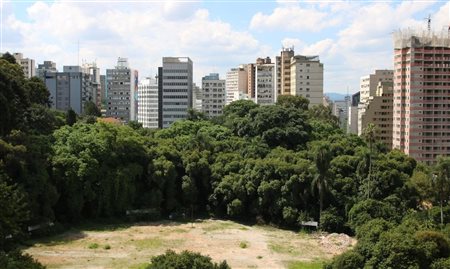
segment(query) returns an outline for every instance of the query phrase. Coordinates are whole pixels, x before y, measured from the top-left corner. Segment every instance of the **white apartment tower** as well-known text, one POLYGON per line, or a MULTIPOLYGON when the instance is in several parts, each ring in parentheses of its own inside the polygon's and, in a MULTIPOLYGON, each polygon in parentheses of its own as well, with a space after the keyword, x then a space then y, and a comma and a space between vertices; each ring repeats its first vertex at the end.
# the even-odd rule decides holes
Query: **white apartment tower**
POLYGON ((226 97, 225 92, 225 80, 221 80, 218 73, 211 73, 211 74, 202 78, 202 110, 208 117, 212 117, 220 115, 223 113, 223 109, 225 105, 225 101, 226 97))
POLYGON ((247 81, 248 77, 246 65, 241 65, 237 68, 233 68, 227 72, 226 77, 226 103, 227 105, 234 101, 244 99, 248 99, 247 92, 247 81))
POLYGON ((158 128, 158 108, 159 110, 158 101, 158 84, 156 79, 146 78, 138 83, 138 109, 137 118, 138 122, 142 124, 144 128, 150 128, 154 129, 158 128))
POLYGON ((158 83, 160 99, 159 112, 159 128, 167 128, 175 121, 187 118, 188 110, 193 107, 193 63, 189 57, 163 57, 163 65, 159 68, 158 75, 159 78, 158 83))
POLYGON ((290 71, 290 77, 291 81, 290 90, 291 94, 304 97, 310 101, 310 106, 315 105, 319 105, 323 103, 323 74, 324 70, 323 65, 320 61, 318 56, 307 56, 297 55, 291 58, 290 71))
POLYGON ((17 63, 22 67, 24 75, 26 78, 30 78, 35 76, 36 75, 35 70, 35 61, 34 59, 24 58, 22 53, 13 53, 13 55, 17 63))
POLYGON ((120 120, 123 122, 128 122, 131 120, 136 120, 137 106, 137 100, 138 72, 130 68, 129 67, 127 58, 118 58, 117 66, 113 69, 106 69, 107 104, 106 117, 112 117, 120 120))

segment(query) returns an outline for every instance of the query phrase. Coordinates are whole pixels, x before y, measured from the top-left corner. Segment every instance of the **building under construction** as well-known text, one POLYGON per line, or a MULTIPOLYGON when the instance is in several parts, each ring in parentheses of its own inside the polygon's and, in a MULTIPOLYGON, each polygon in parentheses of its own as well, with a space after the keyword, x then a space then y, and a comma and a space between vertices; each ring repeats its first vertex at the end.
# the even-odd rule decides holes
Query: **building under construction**
POLYGON ((448 32, 437 33, 430 31, 416 31, 408 29, 408 30, 394 32, 394 68, 393 147, 403 150, 407 154, 419 161, 433 163, 439 155, 450 156, 450 37, 448 32))

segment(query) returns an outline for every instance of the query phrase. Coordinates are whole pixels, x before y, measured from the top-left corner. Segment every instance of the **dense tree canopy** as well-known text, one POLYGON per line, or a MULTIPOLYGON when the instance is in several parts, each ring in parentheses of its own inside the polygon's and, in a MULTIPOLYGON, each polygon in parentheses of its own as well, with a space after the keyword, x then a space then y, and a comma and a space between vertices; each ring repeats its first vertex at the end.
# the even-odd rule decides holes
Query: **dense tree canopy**
POLYGON ((128 212, 141 212, 138 218, 153 219, 180 213, 265 222, 298 229, 304 221, 314 220, 320 222, 320 228, 326 231, 356 233, 358 244, 353 250, 337 258, 330 264, 331 268, 442 268, 448 263, 448 244, 450 211, 449 196, 450 161, 446 158, 440 159, 436 168, 421 164, 397 150, 389 151, 382 147, 378 147, 374 135, 366 139, 343 133, 329 108, 322 106, 310 106, 305 98, 291 96, 280 97, 277 104, 270 106, 260 106, 248 100, 234 102, 225 107, 223 117, 209 120, 195 111, 190 112, 189 119, 175 122, 170 128, 150 131, 133 122, 125 126, 98 122, 89 119, 100 114, 89 102, 80 118, 70 109, 66 115, 49 109, 48 93, 40 80, 24 78, 21 69, 13 63, 0 59, 0 229, 0 248, 5 249, 13 242, 5 237, 18 235, 29 225, 37 225, 51 221, 67 223, 102 217, 126 218, 128 212))

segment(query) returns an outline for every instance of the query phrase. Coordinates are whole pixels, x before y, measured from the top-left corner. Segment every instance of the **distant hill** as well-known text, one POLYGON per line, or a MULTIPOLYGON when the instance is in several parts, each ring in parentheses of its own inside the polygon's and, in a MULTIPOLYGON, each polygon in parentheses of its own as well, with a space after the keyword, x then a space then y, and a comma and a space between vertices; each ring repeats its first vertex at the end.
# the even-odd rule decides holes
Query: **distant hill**
POLYGON ((331 93, 324 93, 324 95, 328 96, 332 101, 343 100, 345 99, 346 94, 330 92, 331 93))

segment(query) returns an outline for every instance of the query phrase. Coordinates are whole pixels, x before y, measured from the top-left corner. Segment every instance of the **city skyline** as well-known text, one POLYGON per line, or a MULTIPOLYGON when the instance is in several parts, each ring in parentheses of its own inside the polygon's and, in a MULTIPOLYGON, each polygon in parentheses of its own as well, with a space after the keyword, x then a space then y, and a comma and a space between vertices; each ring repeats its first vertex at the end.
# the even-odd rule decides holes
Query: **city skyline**
POLYGON ((279 54, 282 46, 294 46, 296 54, 318 55, 324 64, 324 92, 332 92, 351 93, 359 91, 359 78, 375 69, 393 69, 393 51, 391 32, 406 27, 426 29, 426 18, 430 14, 432 19, 431 26, 433 30, 440 31, 449 25, 449 3, 440 1, 412 2, 347 2, 325 1, 299 3, 295 1, 246 1, 242 2, 228 1, 127 1, 97 1, 2 1, 3 19, 3 51, 22 52, 28 57, 35 59, 37 64, 49 59, 55 61, 59 70, 64 65, 81 65, 83 59, 89 62, 96 61, 103 75, 107 68, 113 68, 118 57, 128 57, 131 68, 138 69, 141 77, 155 76, 162 57, 170 55, 190 57, 195 63, 194 82, 200 85, 201 77, 212 72, 224 77, 229 69, 238 65, 252 62, 259 57, 273 57, 279 54))

